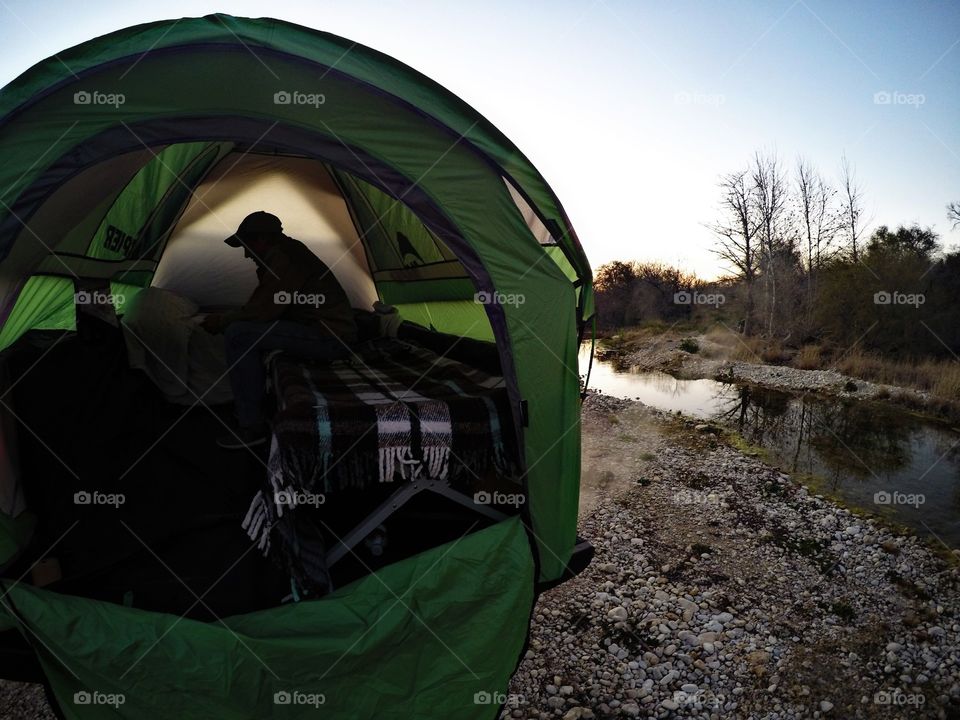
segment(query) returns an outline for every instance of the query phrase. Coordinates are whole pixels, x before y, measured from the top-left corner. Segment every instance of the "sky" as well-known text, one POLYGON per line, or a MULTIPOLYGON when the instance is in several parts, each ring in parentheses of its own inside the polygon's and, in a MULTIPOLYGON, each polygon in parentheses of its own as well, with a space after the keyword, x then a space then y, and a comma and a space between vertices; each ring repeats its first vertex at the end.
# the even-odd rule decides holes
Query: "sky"
POLYGON ((535 164, 560 197, 594 268, 613 259, 667 261, 711 279, 726 271, 712 251, 715 240, 706 226, 718 218, 718 177, 746 166, 755 151, 776 152, 791 169, 801 153, 836 184, 843 152, 854 165, 872 226, 917 223, 935 228, 946 246, 960 246, 960 230, 951 230, 944 206, 960 199, 960 1, 719 0, 712 2, 636 2, 609 0, 473 3, 409 0, 318 2, 154 2, 0 0, 0 87, 38 61, 95 36, 138 23, 218 12, 251 17, 267 15, 338 34, 392 55, 446 86, 497 125, 535 164))

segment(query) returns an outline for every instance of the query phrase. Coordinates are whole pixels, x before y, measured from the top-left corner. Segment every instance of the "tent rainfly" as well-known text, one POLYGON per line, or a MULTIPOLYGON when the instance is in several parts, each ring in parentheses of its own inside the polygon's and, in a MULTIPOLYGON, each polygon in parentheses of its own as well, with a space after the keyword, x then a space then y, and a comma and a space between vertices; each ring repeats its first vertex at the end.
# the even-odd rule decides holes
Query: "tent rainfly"
MULTIPOLYGON (((284 218, 286 233, 302 240, 333 268, 355 307, 368 309, 375 300, 397 307, 403 319, 437 331, 495 344, 511 402, 522 458, 525 502, 519 515, 392 565, 321 598, 206 623, 37 588, 8 579, 0 582, 0 630, 19 629, 34 648, 64 715, 71 718, 249 718, 282 717, 377 718, 494 718, 525 646, 537 591, 564 578, 575 548, 580 469, 578 347, 593 310, 590 268, 568 218, 551 188, 522 153, 477 111, 429 78, 388 56, 343 38, 276 20, 215 15, 138 25, 80 44, 32 67, 0 92, 0 352, 30 330, 74 330, 76 279, 106 282, 128 298, 149 285, 176 290, 203 305, 237 305, 250 293, 251 281, 240 255, 218 241, 234 230, 254 200, 284 218), (304 698, 323 696, 323 707, 275 700, 296 688, 304 698), (94 691, 123 703, 74 702, 75 694, 94 691)), ((0 564, 10 563, 30 539, 30 508, 7 506, 0 513, 0 564)), ((14 471, 0 437, 0 502, 10 500, 14 471)))

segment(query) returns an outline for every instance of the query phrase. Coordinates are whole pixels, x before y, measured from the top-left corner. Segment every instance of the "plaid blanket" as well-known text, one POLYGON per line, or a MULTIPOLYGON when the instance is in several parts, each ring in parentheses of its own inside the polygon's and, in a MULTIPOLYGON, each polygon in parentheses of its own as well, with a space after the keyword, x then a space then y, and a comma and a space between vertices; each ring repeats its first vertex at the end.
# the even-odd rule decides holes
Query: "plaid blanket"
POLYGON ((325 550, 320 531, 313 525, 310 510, 325 502, 326 496, 350 489, 360 490, 371 485, 425 479, 444 480, 468 493, 474 482, 493 469, 501 476, 514 473, 512 442, 502 429, 509 426, 510 409, 503 377, 493 376, 410 343, 383 337, 357 347, 354 357, 328 364, 295 360, 281 354, 272 362, 272 376, 278 403, 268 463, 268 484, 253 500, 242 525, 263 553, 272 556, 290 575, 304 594, 321 594, 329 590, 329 578, 324 560, 325 550))

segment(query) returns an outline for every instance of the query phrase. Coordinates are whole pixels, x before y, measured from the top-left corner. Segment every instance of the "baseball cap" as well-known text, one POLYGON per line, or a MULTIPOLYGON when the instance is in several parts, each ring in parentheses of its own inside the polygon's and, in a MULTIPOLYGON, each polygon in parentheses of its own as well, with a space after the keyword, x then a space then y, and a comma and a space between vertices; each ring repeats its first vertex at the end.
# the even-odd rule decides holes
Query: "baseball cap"
POLYGON ((240 224, 236 233, 223 241, 231 247, 240 247, 247 238, 258 235, 267 234, 280 235, 282 231, 282 225, 279 217, 264 211, 258 211, 248 215, 240 224))

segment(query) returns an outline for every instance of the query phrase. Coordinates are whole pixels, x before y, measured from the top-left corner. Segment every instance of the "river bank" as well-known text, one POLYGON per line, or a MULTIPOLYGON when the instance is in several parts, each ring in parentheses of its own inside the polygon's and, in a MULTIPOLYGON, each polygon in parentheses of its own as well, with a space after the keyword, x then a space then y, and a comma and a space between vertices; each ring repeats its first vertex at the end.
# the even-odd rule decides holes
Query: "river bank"
POLYGON ((584 407, 581 533, 596 545, 596 559, 581 576, 545 594, 538 602, 530 649, 510 687, 518 702, 504 717, 528 718, 691 717, 728 718, 948 718, 960 716, 960 580, 956 561, 911 536, 900 535, 806 490, 790 477, 728 445, 709 428, 620 398, 590 395, 584 407))
POLYGON ((761 354, 735 334, 728 332, 691 333, 638 331, 613 338, 600 339, 598 346, 599 355, 616 362, 619 366, 637 371, 659 370, 684 379, 706 378, 796 393, 815 393, 843 399, 863 400, 886 403, 954 424, 960 423, 960 397, 943 397, 919 388, 873 381, 854 375, 844 373, 827 363, 820 361, 825 367, 808 368, 765 362, 761 354))

